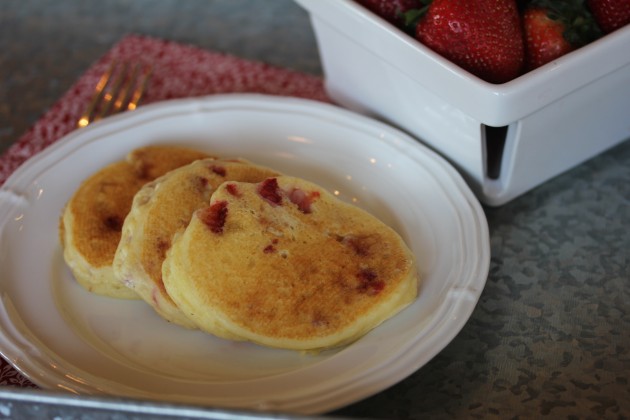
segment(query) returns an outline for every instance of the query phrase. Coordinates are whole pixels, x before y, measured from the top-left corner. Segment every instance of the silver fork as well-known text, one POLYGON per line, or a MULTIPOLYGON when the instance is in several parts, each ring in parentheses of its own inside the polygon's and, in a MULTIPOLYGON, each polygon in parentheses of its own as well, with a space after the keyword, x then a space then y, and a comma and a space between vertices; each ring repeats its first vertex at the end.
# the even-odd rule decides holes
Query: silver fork
POLYGON ((77 127, 84 127, 95 121, 116 113, 136 109, 145 91, 152 74, 152 67, 148 66, 144 66, 139 63, 133 65, 126 62, 119 62, 114 60, 99 80, 96 86, 90 102, 77 122, 77 127))

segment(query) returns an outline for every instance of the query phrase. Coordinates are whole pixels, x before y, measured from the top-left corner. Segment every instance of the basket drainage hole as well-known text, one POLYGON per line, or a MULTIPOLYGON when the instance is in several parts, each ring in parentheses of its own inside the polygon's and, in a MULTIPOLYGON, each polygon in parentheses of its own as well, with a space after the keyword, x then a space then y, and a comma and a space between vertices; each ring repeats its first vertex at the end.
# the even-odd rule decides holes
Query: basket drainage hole
POLYGON ((508 129, 509 126, 494 127, 490 126, 482 125, 484 133, 486 153, 486 175, 491 179, 498 179, 500 175, 502 159, 505 146, 508 129))

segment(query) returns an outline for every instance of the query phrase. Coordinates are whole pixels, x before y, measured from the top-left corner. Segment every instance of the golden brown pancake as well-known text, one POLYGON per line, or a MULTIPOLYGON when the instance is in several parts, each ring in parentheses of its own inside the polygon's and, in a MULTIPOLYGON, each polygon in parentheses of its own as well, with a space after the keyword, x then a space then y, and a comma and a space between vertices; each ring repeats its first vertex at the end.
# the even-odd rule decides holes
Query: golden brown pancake
POLYGON ((172 170, 188 164, 199 159, 210 158, 211 156, 207 153, 192 149, 175 146, 155 145, 151 145, 132 150, 128 155, 126 160, 133 168, 137 176, 148 181, 154 180, 172 170))
POLYGON ((206 153, 190 149, 170 146, 149 146, 134 150, 128 155, 126 160, 113 163, 101 169, 83 182, 66 205, 60 221, 59 232, 65 260, 79 284, 90 291, 102 295, 120 298, 138 298, 134 292, 120 283, 114 276, 112 266, 114 255, 118 245, 124 220, 131 207, 132 200, 137 191, 146 183, 170 170, 198 159, 209 157, 206 153))
POLYGON ((399 235, 367 212, 341 201, 317 185, 296 178, 279 176, 256 184, 226 182, 215 191, 209 205, 196 211, 185 231, 175 238, 162 267, 164 283, 169 294, 185 314, 201 329, 221 337, 238 340, 247 340, 273 347, 301 350, 318 350, 347 344, 357 339, 411 303, 417 295, 418 281, 413 256, 399 235))
POLYGON ((114 272, 120 281, 132 289, 156 310, 159 315, 171 322, 190 328, 196 327, 179 309, 167 293, 162 280, 162 265, 166 252, 170 247, 173 235, 187 226, 194 211, 208 203, 214 190, 225 181, 258 182, 270 176, 278 175, 276 171, 244 161, 206 159, 200 160, 172 171, 141 188, 134 198, 131 210, 125 220, 122 231, 122 236, 113 262, 114 272))

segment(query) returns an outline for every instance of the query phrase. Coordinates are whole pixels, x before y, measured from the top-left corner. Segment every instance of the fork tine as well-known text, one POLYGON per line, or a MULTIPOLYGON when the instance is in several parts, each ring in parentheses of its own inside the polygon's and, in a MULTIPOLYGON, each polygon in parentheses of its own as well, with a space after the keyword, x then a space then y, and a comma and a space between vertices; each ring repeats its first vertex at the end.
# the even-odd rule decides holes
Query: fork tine
POLYGON ((140 85, 134 92, 127 106, 127 110, 132 110, 136 109, 142 97, 151 78, 152 74, 152 68, 150 65, 143 73, 142 81, 140 85))
POLYGON ((103 95, 104 90, 108 83, 115 68, 117 64, 117 61, 112 61, 106 72, 102 75, 97 84, 93 95, 88 106, 77 122, 77 127, 83 127, 87 126, 90 122, 94 112, 103 95))
POLYGON ((117 112, 136 109, 146 89, 152 74, 152 67, 136 63, 129 72, 130 65, 126 62, 122 63, 114 60, 100 79, 97 84, 90 102, 83 114, 77 122, 77 127, 84 127, 95 121, 117 112))
POLYGON ((125 104, 129 98, 131 91, 132 87, 134 87, 136 83, 138 72, 140 68, 140 64, 138 62, 133 68, 131 75, 127 78, 124 85, 121 89, 119 94, 116 99, 113 105, 112 113, 119 112, 123 108, 123 104, 125 104))
POLYGON ((113 104, 113 99, 118 93, 127 73, 128 65, 127 63, 124 63, 122 69, 118 73, 111 85, 111 86, 102 97, 102 105, 99 113, 94 117, 93 121, 99 120, 108 115, 113 104))

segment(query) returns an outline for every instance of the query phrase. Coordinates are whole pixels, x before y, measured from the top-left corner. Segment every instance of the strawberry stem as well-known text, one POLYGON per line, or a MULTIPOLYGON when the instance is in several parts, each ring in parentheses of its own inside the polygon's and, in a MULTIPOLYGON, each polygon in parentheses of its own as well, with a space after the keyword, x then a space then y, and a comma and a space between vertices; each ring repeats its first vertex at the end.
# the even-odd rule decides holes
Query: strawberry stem
POLYGON ((416 26, 419 20, 425 15, 433 0, 419 0, 423 7, 411 9, 402 14, 403 18, 403 29, 408 33, 414 35, 416 26))
POLYGON ((563 35, 566 41, 574 47, 577 48, 587 44, 602 36, 602 32, 587 7, 584 0, 567 0, 563 1, 551 0, 531 0, 528 7, 539 7, 545 9, 549 18, 562 23, 565 29, 563 35))

